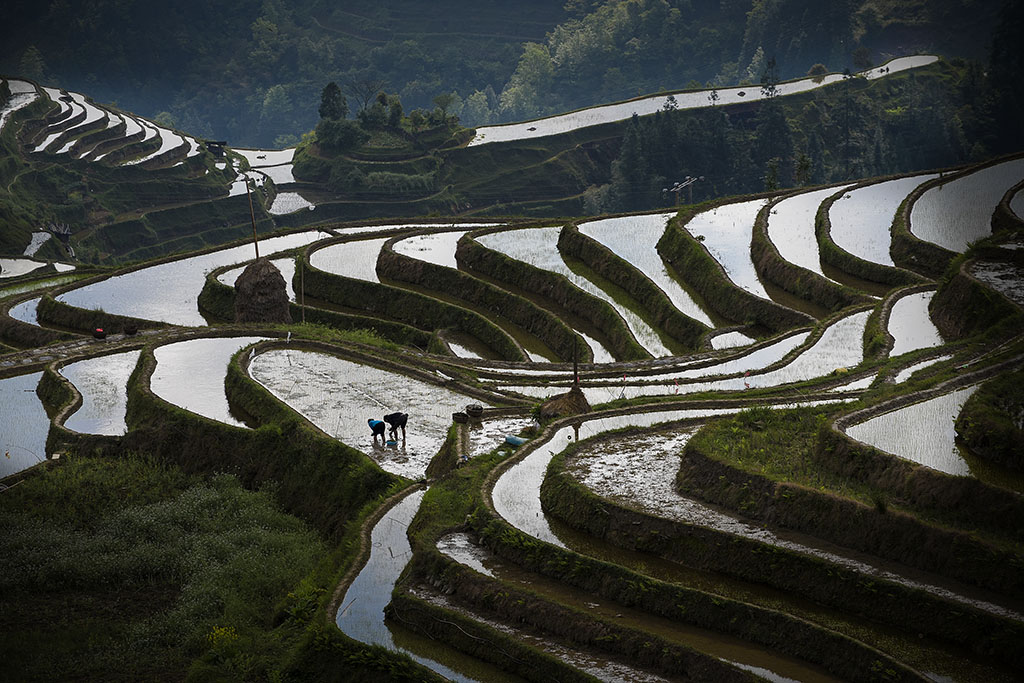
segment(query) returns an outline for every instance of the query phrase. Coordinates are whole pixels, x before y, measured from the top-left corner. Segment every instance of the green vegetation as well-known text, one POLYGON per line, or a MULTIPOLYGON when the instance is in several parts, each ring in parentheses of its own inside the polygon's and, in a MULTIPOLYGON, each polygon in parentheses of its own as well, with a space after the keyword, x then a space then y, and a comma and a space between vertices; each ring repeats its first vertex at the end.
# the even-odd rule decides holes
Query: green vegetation
POLYGON ((1024 470, 1024 381, 1024 371, 1009 372, 985 384, 968 399, 956 421, 957 433, 974 454, 998 464, 1016 470, 1024 470))
POLYGON ((214 668, 230 676, 247 677, 266 673, 281 645, 268 638, 273 619, 291 589, 314 568, 326 551, 323 543, 303 523, 279 510, 270 492, 246 492, 230 474, 202 479, 139 454, 117 459, 74 457, 32 478, 0 499, 6 521, 0 539, 3 546, 3 617, 8 669, 20 671, 22 680, 56 680, 82 676, 109 679, 116 671, 121 680, 183 678, 193 666, 214 668))

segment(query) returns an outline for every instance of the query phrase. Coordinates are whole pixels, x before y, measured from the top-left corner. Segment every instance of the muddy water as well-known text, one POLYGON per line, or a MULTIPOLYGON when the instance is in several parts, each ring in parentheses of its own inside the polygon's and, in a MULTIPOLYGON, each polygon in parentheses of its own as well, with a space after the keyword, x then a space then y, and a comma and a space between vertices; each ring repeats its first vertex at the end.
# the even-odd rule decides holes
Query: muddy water
POLYGON ((531 452, 524 458, 506 470, 496 481, 491 494, 494 507, 498 514, 515 527, 534 537, 561 547, 567 547, 553 532, 542 510, 539 495, 540 485, 549 462, 554 454, 561 451, 571 442, 590 437, 600 433, 625 427, 645 427, 664 422, 732 413, 738 409, 730 409, 658 411, 584 420, 579 425, 567 426, 558 429, 545 440, 533 444, 531 452))
MULTIPOLYGON (((280 272, 285 282, 285 288, 290 302, 296 302, 296 297, 292 283, 295 272, 295 259, 291 258, 283 258, 279 259, 272 259, 271 262, 280 272)), ((246 266, 242 266, 237 268, 226 271, 217 277, 218 281, 229 286, 234 287, 235 283, 244 270, 246 266)))
POLYGON ((846 188, 832 187, 801 194, 782 200, 771 209, 767 225, 768 236, 784 260, 826 277, 822 269, 815 231, 815 221, 816 213, 821 202, 830 196, 846 188))
MULTIPOLYGON (((704 390, 692 384, 686 385, 685 381, 710 376, 731 374, 749 371, 753 372, 779 361, 787 354, 805 342, 810 332, 801 332, 786 337, 763 347, 729 360, 697 368, 653 374, 635 375, 632 382, 628 381, 629 375, 625 375, 621 385, 615 388, 603 387, 588 387, 584 383, 584 391, 593 390, 593 399, 588 393, 588 401, 604 402, 618 398, 621 387, 628 387, 629 392, 640 391, 657 393, 680 393, 704 390), (639 381, 650 382, 664 381, 677 383, 669 387, 653 385, 640 388, 634 383, 639 381), (680 386, 680 391, 676 392, 676 386, 680 386)), ((565 392, 565 388, 545 385, 531 386, 524 384, 506 385, 501 387, 531 396, 542 398, 565 392)))
POLYGON ((893 357, 915 350, 943 345, 943 341, 938 330, 929 317, 928 306, 935 292, 927 291, 903 296, 893 304, 889 315, 888 330, 895 340, 889 355, 893 357))
MULTIPOLYGON (((823 377, 840 368, 853 368, 863 361, 863 330, 871 311, 862 311, 840 319, 829 326, 818 340, 785 365, 767 372, 757 372, 756 368, 766 366, 768 362, 752 366, 756 353, 763 362, 781 359, 784 350, 795 348, 806 336, 794 335, 754 353, 717 365, 661 375, 636 376, 636 380, 669 380, 672 384, 635 384, 624 378, 622 382, 612 385, 598 386, 583 384, 584 394, 592 405, 599 404, 622 398, 634 398, 642 396, 679 395, 704 391, 738 391, 751 388, 771 387, 823 377), (756 367, 744 376, 705 382, 684 381, 709 375, 744 372, 746 367, 756 367)), ((504 387, 533 397, 545 397, 566 391, 565 387, 510 385, 504 387)))
MULTIPOLYGON (((485 548, 474 544, 465 533, 452 533, 439 540, 438 549, 456 561, 493 578, 522 587, 553 601, 574 606, 593 617, 631 628, 636 628, 716 657, 771 681, 824 681, 836 679, 817 667, 788 657, 776 655, 741 639, 663 618, 578 590, 542 575, 524 570, 495 556, 485 548)), ((604 681, 654 681, 667 680, 623 663, 575 650, 559 648, 560 658, 604 681)), ((535 645, 547 650, 547 639, 535 645)))
POLYGON ((950 355, 944 355, 936 358, 928 359, 917 362, 899 371, 894 378, 894 383, 902 383, 911 377, 914 373, 931 365, 949 360, 954 356, 950 355))
POLYGON ((831 226, 831 238, 840 248, 859 258, 883 265, 894 266, 890 253, 891 238, 890 229, 895 213, 903 199, 917 186, 936 177, 938 174, 925 174, 883 182, 850 191, 834 202, 829 211, 831 226))
POLYGON ((1024 307, 1024 268, 1011 262, 989 261, 976 261, 970 268, 970 273, 980 281, 1004 295, 1019 306, 1024 307))
MULTIPOLYGON (((218 267, 245 262, 254 258, 253 246, 249 244, 140 269, 64 293, 56 298, 70 305, 87 309, 101 308, 106 312, 181 325, 202 326, 206 324, 198 309, 197 299, 204 285, 206 274, 218 267)), ((265 254, 300 247, 326 237, 324 233, 313 230, 285 236, 260 240, 260 253, 265 254)))
POLYGON ((702 242, 711 255, 721 264, 730 280, 739 287, 757 296, 768 299, 768 295, 756 274, 750 253, 753 226, 757 215, 768 200, 761 199, 728 204, 697 214, 685 226, 688 232, 702 242))
POLYGON ((335 622, 342 632, 354 639, 368 644, 381 646, 389 650, 403 652, 419 663, 451 680, 462 681, 474 680, 434 660, 398 646, 384 619, 383 611, 389 602, 397 579, 411 558, 412 552, 407 537, 407 529, 423 498, 424 490, 418 490, 411 493, 384 514, 371 531, 371 551, 367 562, 348 588, 340 603, 335 622))
POLYGON ((955 441, 954 422, 965 402, 980 384, 946 394, 887 413, 849 427, 845 431, 850 437, 897 456, 952 475, 971 476, 971 469, 960 453, 955 441))
POLYGON ((11 307, 8 312, 10 317, 15 319, 32 325, 39 326, 38 317, 38 307, 41 297, 35 297, 11 307))
POLYGON ((1019 158, 997 164, 927 190, 915 201, 910 217, 911 232, 916 236, 955 252, 963 253, 967 248, 968 244, 992 234, 990 222, 993 211, 1008 189, 1024 179, 1024 159, 1019 158))
POLYGON ((178 342, 158 347, 153 351, 157 363, 151 379, 151 388, 154 394, 174 405, 211 419, 235 426, 248 427, 245 423, 232 414, 226 396, 224 384, 226 369, 232 355, 239 349, 262 339, 258 337, 247 336, 197 339, 178 342))
POLYGON ((458 241, 467 231, 458 231, 418 235, 395 242, 393 248, 396 253, 450 268, 457 269, 458 265, 455 258, 455 253, 458 241))
POLYGON ((656 248, 656 244, 663 234, 668 221, 675 213, 628 216, 587 222, 579 226, 580 232, 596 240, 641 271, 657 285, 677 308, 686 315, 711 327, 715 326, 709 314, 679 282, 671 275, 656 248))
POLYGON ((655 357, 672 355, 671 351, 662 341, 659 334, 634 311, 623 305, 610 294, 590 280, 571 269, 558 250, 557 243, 561 228, 551 227, 503 231, 479 236, 477 240, 486 247, 539 268, 562 275, 575 285, 590 294, 606 301, 621 315, 639 343, 655 357))
POLYGON ((42 374, 37 372, 29 374, 0 379, 0 450, 0 478, 19 472, 46 459, 46 440, 50 423, 45 411, 35 392, 42 374))
MULTIPOLYGON (((679 453, 695 428, 681 428, 659 433, 620 436, 595 442, 567 459, 566 471, 599 496, 648 513, 683 523, 715 529, 805 554, 810 554, 857 571, 919 587, 923 585, 879 567, 836 553, 839 549, 803 535, 786 532, 781 536, 677 493, 673 484, 679 465, 679 453)), ((845 633, 882 649, 922 671, 937 671, 954 676, 950 678, 930 676, 940 680, 1001 680, 1004 676, 998 671, 989 671, 979 679, 976 671, 987 670, 988 662, 966 652, 950 653, 948 644, 931 643, 857 618, 841 617, 831 610, 803 600, 796 596, 739 580, 687 570, 673 563, 652 562, 649 555, 620 551, 611 561, 630 566, 639 560, 644 566, 640 570, 662 580, 681 582, 712 592, 725 593, 746 601, 793 614, 835 628, 837 617, 845 633), (963 675, 966 666, 974 671, 974 675, 963 675)), ((581 549, 574 538, 570 543, 577 551, 592 554, 600 542, 590 541, 581 549)), ((954 597, 943 589, 928 587, 930 591, 949 597, 954 597)))
POLYGON ((125 419, 127 396, 126 388, 129 377, 134 370, 141 352, 136 350, 79 361, 64 366, 58 371, 71 382, 82 395, 82 405, 63 423, 66 428, 81 433, 119 436, 125 434, 127 430, 125 419))
MULTIPOLYGON (((644 115, 652 114, 666 106, 669 95, 658 95, 585 109, 564 114, 518 123, 478 128, 470 146, 498 142, 527 139, 567 132, 590 126, 629 119, 633 114, 644 115)), ((876 67, 859 73, 869 80, 880 78, 899 71, 921 67, 936 61, 938 57, 927 55, 916 55, 894 59, 880 67, 876 67)), ((717 89, 718 105, 732 104, 759 100, 764 97, 757 85, 717 89)), ((817 80, 808 78, 778 84, 778 95, 794 94, 842 81, 842 74, 829 74, 817 80)), ((673 93, 676 109, 687 109, 711 106, 708 89, 673 93)))
MULTIPOLYGON (((469 441, 467 448, 469 458, 484 454, 505 444, 505 437, 511 435, 518 435, 525 429, 533 425, 534 421, 532 417, 511 417, 493 419, 480 422, 470 422, 469 427, 469 441)), ((508 446, 509 451, 515 447, 508 446)))
POLYGON ((452 413, 464 409, 467 404, 481 402, 441 387, 426 383, 401 374, 351 362, 327 354, 296 350, 273 350, 255 357, 250 365, 250 375, 283 401, 327 433, 347 444, 366 453, 388 472, 415 479, 422 477, 429 462, 443 444, 452 421, 452 413), (409 417, 405 440, 392 445, 375 444, 366 420, 398 411, 408 413, 409 417))

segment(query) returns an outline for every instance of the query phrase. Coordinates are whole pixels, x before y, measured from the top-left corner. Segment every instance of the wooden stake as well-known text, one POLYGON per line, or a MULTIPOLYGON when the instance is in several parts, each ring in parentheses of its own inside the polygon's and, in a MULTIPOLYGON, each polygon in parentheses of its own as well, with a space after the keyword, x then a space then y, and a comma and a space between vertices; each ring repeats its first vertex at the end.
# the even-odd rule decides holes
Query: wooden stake
POLYGON ((258 261, 259 257, 257 234, 255 218, 249 184, 249 178, 247 174, 245 182, 246 186, 247 196, 249 203, 252 225, 254 244, 256 258, 258 261))

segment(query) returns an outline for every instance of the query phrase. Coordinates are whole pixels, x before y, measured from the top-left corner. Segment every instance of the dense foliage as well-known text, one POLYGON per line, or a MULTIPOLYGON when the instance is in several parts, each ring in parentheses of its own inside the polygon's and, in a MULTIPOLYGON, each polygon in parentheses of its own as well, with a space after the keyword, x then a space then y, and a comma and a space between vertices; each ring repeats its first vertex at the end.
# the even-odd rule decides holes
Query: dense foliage
POLYGON ((294 144, 302 133, 315 127, 321 89, 332 80, 350 95, 366 89, 369 97, 350 100, 353 110, 362 109, 385 86, 409 108, 430 108, 438 95, 451 97, 447 110, 472 126, 557 112, 662 89, 678 89, 694 83, 756 82, 766 59, 776 57, 782 78, 800 75, 817 62, 835 71, 914 51, 936 51, 982 58, 996 14, 996 3, 967 0, 896 2, 889 0, 847 0, 825 3, 802 0, 724 0, 713 4, 688 0, 569 0, 564 8, 549 0, 463 2, 459 0, 355 0, 342 6, 322 0, 144 3, 104 0, 32 2, 16 0, 6 3, 0 33, 5 48, 0 70, 76 89, 150 117, 165 114, 164 121, 196 135, 228 140, 233 146, 294 144))

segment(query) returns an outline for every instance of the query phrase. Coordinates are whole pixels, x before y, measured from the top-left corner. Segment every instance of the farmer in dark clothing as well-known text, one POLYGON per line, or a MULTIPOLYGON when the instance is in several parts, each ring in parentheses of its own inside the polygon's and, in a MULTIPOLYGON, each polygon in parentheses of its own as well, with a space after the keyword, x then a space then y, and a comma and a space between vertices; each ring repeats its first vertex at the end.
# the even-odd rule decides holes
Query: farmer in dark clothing
POLYGON ((385 422, 377 420, 370 418, 372 419, 368 419, 368 424, 372 432, 374 444, 376 444, 377 436, 381 436, 381 445, 384 445, 384 434, 387 426, 385 422))
POLYGON ((400 427, 402 434, 402 439, 405 440, 406 434, 406 428, 408 417, 406 413, 396 412, 384 416, 383 419, 390 427, 389 433, 393 439, 397 439, 398 430, 400 427))

